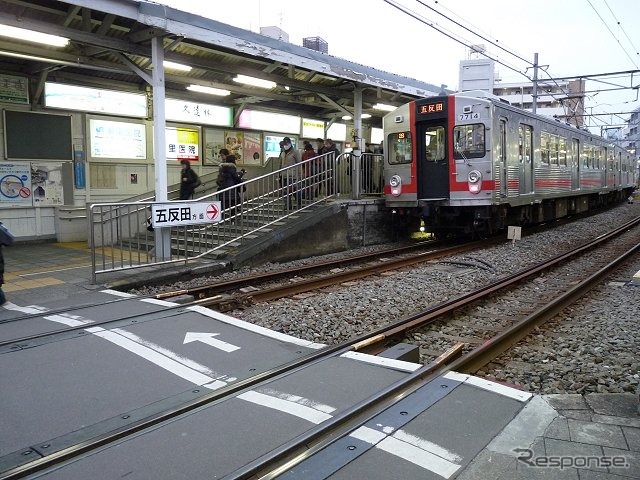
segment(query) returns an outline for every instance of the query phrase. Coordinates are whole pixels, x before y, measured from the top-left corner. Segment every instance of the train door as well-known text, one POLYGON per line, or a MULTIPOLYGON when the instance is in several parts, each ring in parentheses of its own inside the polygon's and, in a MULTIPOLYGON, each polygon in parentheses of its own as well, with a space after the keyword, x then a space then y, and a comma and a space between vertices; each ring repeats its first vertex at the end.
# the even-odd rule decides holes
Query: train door
POLYGON ((444 123, 436 124, 432 122, 421 122, 416 125, 417 136, 416 140, 417 154, 418 198, 423 199, 444 199, 450 197, 449 184, 449 166, 446 145, 446 129, 444 123))
POLYGON ((500 194, 503 198, 507 196, 507 167, 506 134, 506 119, 500 119, 499 124, 499 139, 497 149, 498 149, 497 154, 500 175, 499 179, 500 185, 500 194))
POLYGON ((572 139, 571 154, 571 160, 572 190, 580 190, 580 168, 579 145, 579 139, 572 139))
POLYGON ((533 126, 522 124, 519 127, 519 163, 520 171, 519 194, 528 194, 533 192, 533 126))

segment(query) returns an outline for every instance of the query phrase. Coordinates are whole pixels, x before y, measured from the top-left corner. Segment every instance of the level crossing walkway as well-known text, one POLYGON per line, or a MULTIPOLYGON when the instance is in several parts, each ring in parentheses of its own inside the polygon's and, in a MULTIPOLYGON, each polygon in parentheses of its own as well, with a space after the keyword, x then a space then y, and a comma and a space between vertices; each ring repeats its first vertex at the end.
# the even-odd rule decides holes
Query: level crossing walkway
MULTIPOLYGON (((27 243, 5 249, 7 305, 0 307, 0 333, 7 320, 26 312, 42 311, 42 319, 30 321, 22 333, 31 334, 46 320, 46 311, 77 305, 102 304, 106 298, 115 299, 108 310, 120 308, 152 317, 142 325, 101 331, 87 324, 91 334, 77 340, 52 341, 17 351, 0 350, 0 369, 4 385, 21 386, 1 389, 2 425, 16 425, 10 432, 5 429, 0 442, 0 472, 24 461, 24 450, 52 440, 67 441, 65 434, 85 425, 107 429, 114 415, 148 409, 163 398, 182 398, 196 386, 212 387, 241 377, 242 364, 221 360, 225 349, 213 348, 221 356, 213 356, 203 339, 177 344, 175 339, 184 337, 177 316, 167 316, 170 302, 146 302, 117 292, 107 284, 92 285, 88 247, 83 243, 27 243), (166 363, 143 360, 142 351, 156 358, 155 344, 166 358, 172 348, 178 353, 171 366, 191 361, 191 369, 170 370, 166 363), (92 386, 97 374, 106 381, 98 391, 92 386), (194 358, 187 359, 186 348, 198 344, 194 358), (223 375, 206 374, 193 365, 202 365, 223 375), (68 355, 76 369, 61 369, 68 355)), ((471 376, 448 373, 431 386, 406 398, 402 403, 294 467, 283 478, 358 478, 547 479, 606 480, 640 478, 640 421, 637 398, 631 394, 556 395, 538 396, 471 376)), ((151 478, 161 478, 170 471, 174 478, 197 478, 204 473, 222 476, 267 453, 274 443, 304 432, 352 404, 365 393, 362 379, 377 379, 366 387, 368 394, 421 366, 410 362, 385 362, 364 355, 337 360, 327 369, 318 368, 316 377, 297 384, 289 379, 243 393, 198 417, 189 415, 162 429, 155 429, 125 441, 128 448, 107 448, 55 470, 41 472, 36 478, 88 478, 92 472, 102 471, 102 478, 151 478), (186 454, 176 457, 176 449, 186 454)), ((320 347, 271 332, 253 332, 229 316, 194 308, 185 313, 191 331, 200 332, 215 325, 231 345, 242 345, 254 364, 269 369, 270 362, 320 347)), ((21 333, 13 330, 9 338, 19 338, 21 333)))

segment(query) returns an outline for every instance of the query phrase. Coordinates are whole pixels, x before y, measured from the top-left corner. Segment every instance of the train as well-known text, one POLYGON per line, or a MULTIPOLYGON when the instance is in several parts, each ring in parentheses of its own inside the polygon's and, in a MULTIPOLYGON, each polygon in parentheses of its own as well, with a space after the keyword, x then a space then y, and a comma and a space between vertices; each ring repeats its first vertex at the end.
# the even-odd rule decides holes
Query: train
POLYGON ((583 212, 629 198, 638 182, 636 161, 633 155, 610 141, 555 119, 520 109, 487 92, 473 91, 414 100, 390 112, 383 118, 384 148, 384 189, 385 205, 392 211, 395 225, 431 233, 436 237, 459 236, 488 236, 509 227, 546 222, 569 215, 583 212))

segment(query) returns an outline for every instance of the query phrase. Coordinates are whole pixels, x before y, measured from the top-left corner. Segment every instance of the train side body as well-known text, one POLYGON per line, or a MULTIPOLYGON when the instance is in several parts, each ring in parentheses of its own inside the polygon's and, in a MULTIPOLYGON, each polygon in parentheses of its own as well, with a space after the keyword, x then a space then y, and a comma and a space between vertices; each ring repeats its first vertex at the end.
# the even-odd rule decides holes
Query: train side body
POLYGON ((520 225, 548 220, 625 198, 630 194, 637 181, 633 160, 629 153, 590 133, 511 106, 495 98, 479 92, 421 99, 411 102, 386 115, 383 122, 385 141, 385 204, 401 217, 421 221, 427 231, 440 232, 489 233, 510 224, 520 225))

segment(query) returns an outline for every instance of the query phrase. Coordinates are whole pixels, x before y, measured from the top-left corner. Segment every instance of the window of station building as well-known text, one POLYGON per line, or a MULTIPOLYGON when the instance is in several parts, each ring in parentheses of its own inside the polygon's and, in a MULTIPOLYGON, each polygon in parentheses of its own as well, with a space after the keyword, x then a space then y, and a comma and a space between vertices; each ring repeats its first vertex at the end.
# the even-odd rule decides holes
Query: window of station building
POLYGON ((426 129, 424 138, 425 160, 434 162, 444 160, 445 158, 445 129, 441 125, 436 127, 431 127, 426 129))
POLYGON ((456 126, 453 131, 454 139, 454 159, 458 160, 462 160, 470 158, 481 158, 485 156, 486 149, 485 134, 485 128, 484 124, 472 124, 470 125, 464 125, 456 126))
POLYGON ((519 138, 519 162, 531 163, 533 148, 533 127, 528 125, 521 124, 518 128, 519 138))
POLYGON ((388 142, 390 150, 389 163, 392 164, 411 163, 412 159, 412 141, 410 132, 399 132, 390 134, 388 138, 388 142))

